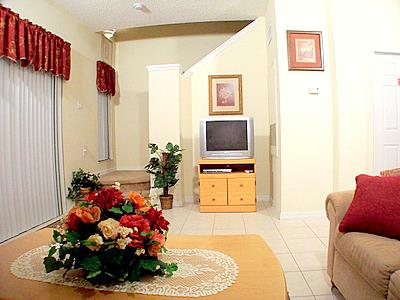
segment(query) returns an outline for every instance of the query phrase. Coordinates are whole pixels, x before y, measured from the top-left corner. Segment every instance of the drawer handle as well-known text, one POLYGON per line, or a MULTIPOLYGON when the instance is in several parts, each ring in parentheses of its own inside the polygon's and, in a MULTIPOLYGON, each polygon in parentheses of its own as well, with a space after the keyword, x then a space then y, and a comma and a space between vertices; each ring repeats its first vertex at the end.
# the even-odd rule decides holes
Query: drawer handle
POLYGON ((241 198, 240 197, 240 201, 243 201, 245 199, 241 198))
POLYGON ((212 184, 211 187, 214 188, 215 186, 216 185, 212 184))
POLYGON ((212 198, 212 201, 215 201, 215 198, 212 198))
POLYGON ((243 185, 241 182, 240 187, 244 187, 244 183, 243 185))

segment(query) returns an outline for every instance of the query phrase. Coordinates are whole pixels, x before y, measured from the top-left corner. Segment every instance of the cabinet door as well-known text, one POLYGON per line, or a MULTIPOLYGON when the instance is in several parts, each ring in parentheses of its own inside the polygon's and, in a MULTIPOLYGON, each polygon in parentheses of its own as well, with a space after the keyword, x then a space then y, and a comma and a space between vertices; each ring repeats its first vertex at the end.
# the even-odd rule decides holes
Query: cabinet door
POLYGON ((200 179, 200 205, 227 205, 227 179, 200 179))
POLYGON ((251 205, 255 204, 255 178, 237 178, 233 179, 228 179, 228 199, 229 205, 251 205))

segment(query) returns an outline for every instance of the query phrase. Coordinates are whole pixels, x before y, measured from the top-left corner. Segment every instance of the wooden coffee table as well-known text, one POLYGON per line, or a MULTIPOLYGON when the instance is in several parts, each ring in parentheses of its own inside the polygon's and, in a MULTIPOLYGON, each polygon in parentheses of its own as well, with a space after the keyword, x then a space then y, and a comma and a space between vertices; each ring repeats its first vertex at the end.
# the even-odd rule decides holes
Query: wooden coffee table
MULTIPOLYGON (((239 266, 239 273, 236 281, 232 286, 221 292, 211 296, 202 297, 198 299, 247 299, 251 300, 262 299, 276 299, 283 300, 288 299, 286 285, 283 271, 279 262, 271 250, 260 236, 254 235, 197 236, 177 236, 169 235, 166 248, 200 248, 217 250, 231 256, 239 266)), ((155 296, 114 292, 108 292, 51 284, 32 280, 20 279, 11 274, 10 265, 20 255, 34 248, 50 243, 53 229, 47 228, 19 238, 13 241, 0 246, 0 299, 101 299, 128 299, 147 300, 156 299, 160 300, 173 299, 196 299, 194 298, 155 296)))

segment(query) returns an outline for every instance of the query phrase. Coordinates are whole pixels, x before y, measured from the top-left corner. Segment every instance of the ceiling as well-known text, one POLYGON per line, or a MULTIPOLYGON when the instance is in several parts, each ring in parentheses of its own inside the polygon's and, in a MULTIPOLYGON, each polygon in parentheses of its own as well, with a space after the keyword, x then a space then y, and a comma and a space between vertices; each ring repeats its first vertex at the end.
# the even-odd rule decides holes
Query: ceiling
POLYGON ((259 16, 265 16, 268 0, 139 0, 50 0, 55 4, 63 7, 68 11, 77 17, 90 28, 94 31, 101 31, 109 29, 121 29, 157 25, 199 22, 218 21, 252 20, 259 16), (133 4, 139 2, 144 4, 145 8, 141 10, 137 10, 133 8, 133 4))

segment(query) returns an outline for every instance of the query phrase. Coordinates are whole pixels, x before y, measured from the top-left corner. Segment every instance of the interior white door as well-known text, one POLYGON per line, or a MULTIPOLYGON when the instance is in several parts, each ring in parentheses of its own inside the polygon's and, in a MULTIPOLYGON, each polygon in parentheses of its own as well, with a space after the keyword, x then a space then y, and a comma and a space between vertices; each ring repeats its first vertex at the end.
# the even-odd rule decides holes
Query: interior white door
POLYGON ((382 170, 400 167, 400 54, 396 55, 376 54, 375 82, 374 121, 374 166, 376 174, 382 170))

